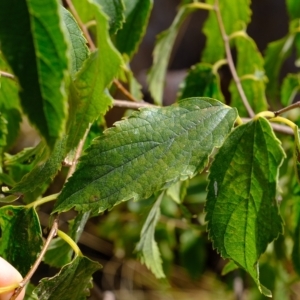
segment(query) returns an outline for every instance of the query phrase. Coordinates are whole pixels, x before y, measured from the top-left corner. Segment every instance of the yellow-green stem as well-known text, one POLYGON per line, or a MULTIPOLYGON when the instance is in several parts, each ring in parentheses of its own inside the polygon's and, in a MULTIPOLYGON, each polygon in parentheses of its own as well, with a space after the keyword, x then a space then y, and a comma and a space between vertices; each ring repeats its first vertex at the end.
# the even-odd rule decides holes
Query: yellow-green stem
POLYGON ((34 207, 34 208, 43 204, 51 201, 56 200, 59 194, 60 193, 55 193, 57 194, 53 194, 43 198, 37 200, 27 205, 26 204, 26 208, 29 208, 34 207))
POLYGON ((236 122, 238 125, 242 125, 243 123, 242 119, 241 119, 239 115, 236 120, 236 122))
POLYGON ((78 246, 68 235, 63 232, 59 230, 57 231, 57 235, 70 245, 73 250, 74 251, 76 255, 81 256, 82 256, 82 253, 78 246))
POLYGON ((256 115, 255 115, 253 119, 256 120, 260 117, 270 118, 274 118, 275 116, 274 112, 268 111, 265 111, 261 112, 256 115))
POLYGON ((209 4, 197 2, 193 3, 192 3, 187 6, 190 8, 197 8, 207 10, 214 10, 214 6, 209 4))
POLYGON ((278 116, 274 118, 272 118, 268 121, 273 122, 278 122, 283 123, 292 128, 295 133, 297 132, 297 125, 291 121, 285 118, 278 116))
POLYGON ((228 59, 222 59, 220 60, 215 63, 214 64, 212 68, 212 70, 213 74, 217 75, 218 69, 222 66, 228 63, 227 60, 228 59))
POLYGON ((19 283, 14 283, 16 284, 12 284, 4 287, 0 287, 0 294, 1 294, 12 291, 17 288, 19 287, 19 283))

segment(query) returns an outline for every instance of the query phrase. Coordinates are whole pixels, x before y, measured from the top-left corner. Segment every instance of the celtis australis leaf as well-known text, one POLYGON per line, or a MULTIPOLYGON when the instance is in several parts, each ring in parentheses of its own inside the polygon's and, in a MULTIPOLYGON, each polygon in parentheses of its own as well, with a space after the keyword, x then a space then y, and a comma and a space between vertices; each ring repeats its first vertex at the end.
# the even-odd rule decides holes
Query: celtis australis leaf
POLYGON ((92 214, 97 214, 125 200, 147 198, 153 193, 179 180, 184 180, 195 175, 199 171, 203 170, 214 147, 220 147, 233 125, 237 116, 236 110, 229 107, 216 100, 208 98, 187 98, 172 106, 161 108, 157 107, 141 109, 126 120, 116 123, 115 127, 109 129, 87 150, 87 154, 81 158, 81 162, 77 170, 69 180, 59 197, 54 209, 55 212, 67 211, 75 206, 77 210, 84 211, 92 210, 92 214))
POLYGON ((214 246, 223 257, 232 259, 235 263, 244 268, 255 280, 260 290, 269 296, 269 292, 260 284, 257 266, 260 255, 265 251, 268 244, 278 237, 283 231, 281 218, 279 214, 277 202, 275 198, 278 171, 285 155, 279 141, 275 136, 268 121, 262 117, 237 127, 227 138, 217 155, 210 169, 208 191, 206 208, 209 234, 214 246))

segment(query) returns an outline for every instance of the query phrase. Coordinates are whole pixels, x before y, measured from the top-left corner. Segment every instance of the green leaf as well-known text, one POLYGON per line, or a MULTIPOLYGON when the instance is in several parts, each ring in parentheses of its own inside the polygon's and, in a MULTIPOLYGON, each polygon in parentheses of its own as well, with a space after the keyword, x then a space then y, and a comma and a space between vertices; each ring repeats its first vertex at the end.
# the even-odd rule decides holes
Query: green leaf
POLYGON ((182 99, 192 97, 202 96, 214 98, 224 102, 224 98, 220 88, 220 79, 218 75, 213 72, 213 66, 209 64, 203 63, 198 63, 192 67, 180 87, 178 99, 182 99))
MULTIPOLYGON (((0 110, 3 116, 7 122, 6 127, 7 127, 6 142, 6 149, 8 149, 12 146, 16 139, 19 133, 21 118, 20 105, 19 100, 18 89, 18 85, 16 81, 9 78, 2 77, 0 76, 0 110)), ((10 69, 2 57, 0 52, 0 70, 11 74, 12 73, 10 69)))
POLYGON ((150 14, 153 4, 153 0, 124 0, 125 8, 125 22, 122 29, 118 33, 116 37, 116 45, 119 50, 122 54, 126 54, 130 59, 137 50, 140 43, 146 31, 150 14))
POLYGON ((120 55, 114 47, 110 39, 108 32, 108 21, 98 5, 94 3, 88 2, 87 4, 95 19, 97 24, 97 31, 96 38, 100 51, 94 51, 84 63, 82 68, 75 76, 74 82, 71 86, 71 91, 69 112, 70 118, 68 121, 68 134, 67 149, 70 150, 76 147, 80 140, 83 136, 90 123, 93 123, 96 119, 107 111, 112 102, 111 98, 105 90, 117 74, 122 63, 122 59, 120 55))
POLYGON ((278 237, 283 230, 283 223, 279 213, 276 198, 276 187, 279 168, 285 155, 279 141, 275 136, 270 125, 266 119, 258 118, 235 129, 226 140, 216 156, 210 169, 208 191, 206 208, 209 234, 214 246, 223 257, 232 259, 235 263, 244 268, 253 277, 261 292, 264 290, 259 281, 258 266, 258 260, 261 254, 265 251, 268 244, 278 237))
POLYGON ((297 93, 299 92, 300 88, 300 74, 288 74, 284 79, 281 88, 281 102, 283 106, 287 106, 293 103, 293 101, 297 93))
POLYGON ((203 170, 214 147, 220 147, 232 127, 237 116, 236 110, 224 105, 218 101, 207 98, 189 98, 171 106, 163 108, 156 107, 143 109, 139 112, 135 112, 126 120, 116 123, 116 127, 108 129, 88 150, 77 170, 70 179, 57 200, 54 211, 58 212, 66 211, 75 206, 77 210, 84 211, 92 210, 93 215, 110 208, 124 200, 147 198, 153 193, 176 182, 193 176, 199 171, 203 170))
POLYGON ((20 94, 21 103, 24 111, 46 141, 49 147, 52 148, 57 140, 61 137, 64 132, 67 113, 67 97, 65 89, 69 62, 67 52, 68 48, 62 27, 62 19, 59 6, 58 1, 54 0, 47 0, 42 3, 38 0, 28 1, 23 0, 19 1, 17 5, 13 5, 10 1, 5 0, 0 2, 0 31, 1 51, 17 77, 21 87, 20 94), (11 19, 20 20, 20 22, 11 22, 11 19), (11 23, 11 27, 6 25, 11 23))
POLYGON ((10 206, 8 205, 0 208, 0 225, 1 229, 0 248, 0 255, 8 261, 20 272, 22 276, 25 276, 38 256, 43 245, 42 233, 38 217, 36 211, 32 208, 27 209, 26 207, 17 206, 10 206))
POLYGON ((105 14, 106 13, 109 17, 110 34, 116 34, 118 30, 122 28, 125 20, 124 12, 125 8, 124 5, 123 0, 94 0, 99 4, 100 4, 105 14))
POLYGON ((59 273, 55 276, 51 278, 43 278, 33 292, 37 296, 39 300, 53 300, 57 299, 64 300, 85 300, 89 294, 89 290, 92 285, 91 281, 93 273, 101 268, 99 264, 90 260, 86 257, 77 256, 70 264, 64 266, 59 273))
MULTIPOLYGON (((247 25, 250 21, 251 12, 250 7, 250 0, 223 0, 219 2, 219 7, 222 18, 224 25, 226 34, 229 35, 237 31, 244 30, 247 25)), ((214 63, 224 58, 225 52, 224 43, 222 39, 215 11, 211 10, 207 19, 204 25, 203 31, 206 36, 206 45, 202 57, 202 61, 209 63, 214 63)), ((212 5, 216 2, 213 0, 208 0, 207 3, 212 5)))
POLYGON ((136 251, 138 251, 141 256, 141 260, 153 273, 157 278, 164 278, 165 276, 162 267, 162 262, 158 246, 154 238, 156 225, 160 217, 160 206, 164 193, 162 193, 158 198, 150 211, 144 224, 140 236, 140 240, 136 247, 136 251))
POLYGON ((166 195, 167 195, 173 199, 177 204, 181 204, 182 203, 187 191, 188 181, 178 181, 169 187, 166 191, 166 195))
MULTIPOLYGON (((51 241, 50 245, 44 257, 44 262, 53 267, 60 268, 71 261, 73 251, 68 243, 59 237, 57 237, 51 241)), ((71 227, 68 234, 72 240, 73 240, 77 243, 83 231, 89 216, 89 212, 87 213, 79 213, 77 217, 73 220, 69 222, 71 227)))
POLYGON ((297 180, 300 185, 300 143, 299 130, 297 126, 296 129, 294 131, 294 136, 295 140, 294 147, 293 157, 295 170, 297 180))
POLYGON ((44 183, 52 180, 61 168, 63 159, 64 159, 66 152, 66 139, 63 139, 56 144, 53 151, 48 159, 44 161, 44 155, 43 151, 47 153, 47 148, 45 147, 41 150, 42 154, 41 153, 41 158, 36 163, 35 167, 27 174, 23 177, 21 181, 16 184, 10 191, 10 193, 21 193, 25 194, 27 192, 31 192, 41 187, 44 183))
MULTIPOLYGON (((236 36, 234 40, 233 40, 236 47, 237 53, 237 73, 241 81, 242 86, 246 96, 250 105, 256 113, 267 110, 268 109, 268 105, 265 94, 265 80, 264 61, 254 41, 250 37, 246 35, 240 36, 236 36)), ((231 96, 231 106, 237 107, 240 116, 249 116, 243 104, 238 91, 235 83, 232 81, 230 86, 231 96)))
POLYGON ((290 34, 285 37, 279 40, 269 43, 265 55, 265 68, 266 74, 268 78, 267 89, 267 94, 274 103, 276 98, 278 96, 279 90, 279 86, 278 82, 279 78, 279 73, 282 65, 285 60, 291 53, 295 37, 295 34, 290 34))
POLYGON ((163 32, 158 36, 153 54, 153 64, 150 70, 147 78, 149 86, 149 89, 154 100, 158 104, 162 104, 163 92, 165 77, 171 52, 173 48, 174 43, 179 30, 183 22, 190 13, 196 9, 194 8, 190 8, 189 5, 183 5, 179 10, 170 28, 163 32))
POLYGON ((61 8, 62 12, 63 20, 66 30, 66 36, 68 39, 71 46, 70 52, 71 64, 71 74, 73 77, 75 73, 80 70, 82 66, 84 61, 88 58, 89 54, 89 50, 86 44, 87 42, 83 34, 76 21, 69 11, 62 7, 61 8))
POLYGON ((231 260, 223 267, 222 272, 222 276, 226 275, 234 270, 235 270, 239 267, 231 260))
POLYGON ((295 19, 300 18, 300 8, 298 0, 286 0, 287 9, 291 20, 295 19))

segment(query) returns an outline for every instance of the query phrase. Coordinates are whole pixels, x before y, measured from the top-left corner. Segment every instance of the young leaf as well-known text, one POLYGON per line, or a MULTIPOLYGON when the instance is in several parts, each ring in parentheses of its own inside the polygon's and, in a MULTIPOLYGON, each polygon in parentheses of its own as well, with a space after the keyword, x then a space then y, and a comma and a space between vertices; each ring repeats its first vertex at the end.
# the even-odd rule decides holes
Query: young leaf
POLYGON ((98 5, 91 2, 86 2, 95 19, 97 24, 97 32, 96 37, 100 50, 93 53, 90 56, 84 63, 80 71, 75 75, 75 79, 71 87, 70 105, 69 112, 70 117, 68 121, 68 134, 67 149, 70 150, 75 147, 83 136, 85 131, 91 123, 101 115, 105 113, 111 103, 111 97, 104 91, 117 74, 122 63, 122 58, 112 44, 108 34, 108 21, 98 5))
POLYGON ((212 65, 204 63, 198 63, 192 67, 182 84, 181 83, 178 99, 182 99, 192 97, 202 96, 214 98, 224 102, 224 98, 220 88, 220 80, 218 74, 214 74, 212 65))
POLYGON ((183 5, 179 10, 172 24, 169 29, 163 32, 158 36, 153 54, 153 64, 150 70, 147 78, 149 86, 149 89, 154 100, 158 104, 162 104, 164 82, 167 69, 168 63, 174 43, 180 27, 183 22, 190 13, 196 9, 194 8, 190 8, 189 5, 183 5))
POLYGON ((12 5, 11 1, 5 0, 0 2, 0 31, 1 51, 17 77, 21 87, 20 94, 21 103, 24 111, 28 116, 30 121, 35 125, 38 130, 45 139, 51 149, 64 132, 67 110, 67 97, 65 89, 69 64, 67 53, 68 48, 62 28, 62 18, 57 0, 47 0, 42 3, 42 10, 40 1, 19 1, 17 5, 12 5), (22 20, 22 23, 15 22, 11 22, 11 19, 22 20), (11 27, 6 25, 11 23, 11 27))
POLYGON ((118 49, 122 54, 126 54, 130 58, 136 52, 141 41, 145 33, 153 3, 153 0, 124 0, 125 8, 125 18, 126 20, 122 29, 118 33, 116 37, 116 45, 118 49))
POLYGON ((268 45, 265 56, 265 68, 266 74, 268 78, 267 89, 267 93, 271 99, 275 100, 278 95, 279 90, 278 85, 279 73, 282 65, 285 60, 291 53, 295 37, 294 32, 281 39, 270 43, 268 45))
POLYGON ((116 123, 116 127, 108 129, 87 151, 87 155, 83 156, 80 166, 70 179, 57 200, 54 211, 59 212, 68 210, 75 206, 77 210, 84 211, 92 210, 92 215, 113 207, 122 201, 133 199, 147 198, 153 193, 179 180, 184 180, 195 175, 199 171, 203 170, 214 147, 220 147, 227 135, 230 131, 237 116, 236 110, 224 105, 218 101, 207 98, 189 98, 169 107, 160 108, 156 107, 143 109, 139 112, 135 112, 126 120, 116 123))
MULTIPOLYGON (((34 168, 27 174, 23 177, 21 181, 14 186, 10 191, 10 193, 20 193, 24 194, 27 192, 33 191, 41 186, 46 182, 53 179, 54 177, 61 168, 63 159, 64 159, 66 152, 66 139, 63 139, 56 144, 53 151, 50 156, 45 162, 43 159, 43 153, 40 161, 39 159, 34 168)), ((45 148, 40 151, 44 152, 48 152, 46 148, 45 148)))
POLYGON ((74 18, 69 11, 62 7, 61 8, 62 12, 63 20, 66 30, 66 36, 68 39, 71 46, 70 52, 71 62, 71 73, 73 77, 76 72, 78 72, 89 55, 89 50, 86 44, 87 42, 83 34, 74 18))
POLYGON ((235 263, 244 268, 253 277, 261 292, 269 294, 265 288, 261 286, 257 269, 259 256, 265 251, 268 244, 278 237, 282 230, 283 223, 279 214, 277 202, 275 198, 278 170, 285 155, 279 141, 275 136, 268 121, 262 117, 237 127, 228 137, 219 151, 210 169, 208 191, 206 208, 209 234, 214 246, 223 257, 232 259, 235 263))
POLYGON ((28 209, 25 207, 17 206, 10 206, 8 205, 0 208, 0 225, 1 229, 0 248, 0 255, 8 261, 24 276, 28 272, 41 250, 43 243, 42 234, 38 216, 36 212, 33 208, 28 209))
MULTIPOLYGON (((265 80, 264 61, 254 41, 250 37, 245 34, 244 36, 239 36, 235 37, 234 42, 236 47, 237 53, 237 73, 241 80, 241 83, 245 93, 250 105, 256 113, 258 112, 267 110, 268 106, 265 94, 265 80)), ((231 105, 237 108, 240 116, 247 116, 248 114, 242 102, 238 91, 235 83, 232 81, 230 86, 231 96, 232 100, 231 105)))
POLYGON ((141 257, 141 261, 150 269, 157 278, 164 278, 165 276, 162 267, 162 261, 160 255, 159 249, 156 242, 154 238, 155 234, 155 228, 158 221, 160 217, 160 206, 164 193, 162 193, 158 198, 150 211, 144 224, 140 236, 140 240, 136 247, 136 251, 140 253, 141 257))
MULTIPOLYGON (((250 7, 250 0, 223 0, 219 2, 219 7, 222 18, 224 25, 226 34, 229 35, 237 31, 244 30, 244 29, 250 21, 251 12, 250 7)), ((211 10, 207 19, 204 26, 203 31, 206 36, 206 45, 201 59, 205 62, 213 64, 219 60, 224 58, 225 51, 224 44, 221 35, 218 22, 215 11, 211 10)), ((208 0, 207 3, 214 5, 215 0, 208 0)))
POLYGON ((299 92, 300 88, 300 74, 288 74, 284 79, 281 88, 281 102, 284 107, 289 105, 292 104, 293 101, 297 93, 299 92))
POLYGON ((109 17, 109 22, 110 30, 109 30, 111 34, 116 34, 118 30, 120 30, 123 26, 123 24, 125 20, 124 12, 125 8, 124 5, 123 0, 96 0, 97 3, 100 4, 103 9, 104 13, 106 13, 109 17))
POLYGON ((91 281, 91 277, 93 273, 101 268, 99 264, 90 260, 86 257, 77 256, 70 264, 64 266, 59 273, 55 276, 51 278, 43 278, 33 292, 38 298, 40 300, 54 300, 58 299, 63 300, 67 300, 71 299, 76 300, 85 300, 89 293, 89 289, 92 285, 91 281))

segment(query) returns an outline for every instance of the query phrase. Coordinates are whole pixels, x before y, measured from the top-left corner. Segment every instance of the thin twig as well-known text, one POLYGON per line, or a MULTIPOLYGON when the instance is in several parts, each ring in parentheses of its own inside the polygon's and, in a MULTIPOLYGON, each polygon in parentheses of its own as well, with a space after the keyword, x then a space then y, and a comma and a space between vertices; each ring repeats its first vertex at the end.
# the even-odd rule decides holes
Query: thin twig
POLYGON ((15 76, 14 75, 4 71, 0 71, 0 77, 5 77, 11 79, 15 79, 15 76))
POLYGON ((116 86, 123 94, 129 98, 129 100, 134 101, 134 102, 138 101, 122 84, 121 82, 116 79, 114 79, 113 82, 116 86))
POLYGON ((20 286, 16 289, 14 293, 11 297, 10 300, 15 300, 29 281, 37 269, 43 258, 48 248, 50 243, 55 236, 56 236, 58 228, 58 219, 55 219, 46 241, 39 255, 39 256, 25 277, 20 283, 20 286))
POLYGON ((113 106, 117 107, 121 107, 133 109, 138 109, 144 107, 155 107, 157 106, 143 101, 139 102, 133 102, 124 100, 120 100, 114 99, 113 102, 113 106))
POLYGON ((72 14, 77 22, 83 33, 88 43, 91 50, 92 51, 93 51, 97 48, 96 47, 91 37, 91 36, 88 31, 86 26, 85 25, 82 21, 77 12, 76 9, 73 4, 71 0, 66 0, 66 2, 72 14))
POLYGON ((219 1, 215 0, 215 11, 223 41, 224 43, 226 55, 229 67, 234 81, 236 85, 241 98, 246 109, 248 113, 251 118, 254 117, 255 114, 250 105, 248 101, 242 86, 235 67, 232 56, 230 47, 229 38, 227 34, 226 33, 219 6, 219 1))
POLYGON ((274 112, 275 117, 283 113, 293 109, 295 108, 299 108, 300 106, 300 101, 298 101, 286 107, 274 112))

